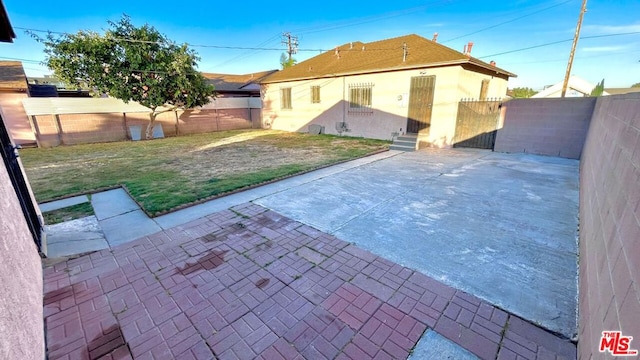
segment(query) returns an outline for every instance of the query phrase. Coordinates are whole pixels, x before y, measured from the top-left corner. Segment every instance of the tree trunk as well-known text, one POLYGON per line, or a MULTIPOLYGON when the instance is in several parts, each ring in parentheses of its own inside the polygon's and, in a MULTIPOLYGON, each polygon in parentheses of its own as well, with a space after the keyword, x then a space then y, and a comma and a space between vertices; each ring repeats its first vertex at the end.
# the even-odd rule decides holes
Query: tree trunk
POLYGON ((157 115, 155 111, 150 113, 149 112, 150 121, 147 127, 146 132, 146 139, 149 140, 153 138, 153 127, 155 123, 156 117, 157 115))

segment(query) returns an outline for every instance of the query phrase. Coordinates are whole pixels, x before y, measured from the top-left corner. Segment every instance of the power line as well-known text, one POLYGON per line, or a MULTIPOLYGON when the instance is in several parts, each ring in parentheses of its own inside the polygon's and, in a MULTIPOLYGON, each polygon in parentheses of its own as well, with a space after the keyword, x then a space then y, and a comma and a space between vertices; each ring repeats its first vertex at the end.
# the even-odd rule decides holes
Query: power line
POLYGON ((493 25, 472 32, 450 39, 444 41, 443 43, 451 42, 458 39, 472 35, 488 30, 522 19, 531 16, 551 9, 565 4, 574 0, 566 0, 566 1, 535 11, 528 14, 524 15, 493 25))
MULTIPOLYGON (((478 57, 480 59, 508 54, 537 48, 544 47, 561 43, 570 42, 575 39, 571 38, 570 39, 566 39, 532 46, 494 54, 478 57)), ((601 35, 587 36, 581 37, 578 39, 588 39, 619 36, 629 35, 640 34, 640 30, 636 32, 632 32, 620 33, 601 35)))

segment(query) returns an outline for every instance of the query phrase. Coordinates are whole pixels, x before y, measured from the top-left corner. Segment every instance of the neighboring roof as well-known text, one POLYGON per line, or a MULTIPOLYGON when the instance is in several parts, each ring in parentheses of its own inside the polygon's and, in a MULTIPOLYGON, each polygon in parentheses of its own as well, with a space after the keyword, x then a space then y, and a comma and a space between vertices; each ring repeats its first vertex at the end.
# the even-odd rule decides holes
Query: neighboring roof
POLYGON ((607 88, 603 89, 609 94, 612 95, 616 95, 632 93, 636 93, 640 92, 640 87, 635 87, 631 88, 607 88))
POLYGON ((0 89, 23 90, 27 90, 27 81, 25 73, 21 62, 17 61, 0 61, 0 89))
MULTIPOLYGON (((574 90, 580 93, 584 94, 584 96, 589 96, 596 85, 591 83, 586 80, 579 77, 573 74, 569 79, 567 89, 567 91, 574 90)), ((561 92, 564 84, 564 80, 563 80, 547 88, 532 96, 532 98, 560 97, 561 92)), ((605 91, 602 95, 609 95, 609 93, 605 91)))
POLYGON ((16 36, 12 27, 7 13, 2 0, 0 0, 0 41, 5 42, 13 42, 13 40, 16 36))
POLYGON ((271 75, 261 82, 265 83, 338 76, 395 70, 468 64, 472 64, 513 78, 517 75, 504 70, 415 34, 367 43, 355 42, 343 45, 271 75), (407 55, 405 60, 403 47, 406 43, 407 49, 407 55))
POLYGON ((210 84, 214 85, 216 91, 242 91, 244 87, 251 84, 260 82, 262 79, 271 74, 279 70, 270 70, 261 72, 241 75, 209 73, 201 73, 207 79, 210 84))

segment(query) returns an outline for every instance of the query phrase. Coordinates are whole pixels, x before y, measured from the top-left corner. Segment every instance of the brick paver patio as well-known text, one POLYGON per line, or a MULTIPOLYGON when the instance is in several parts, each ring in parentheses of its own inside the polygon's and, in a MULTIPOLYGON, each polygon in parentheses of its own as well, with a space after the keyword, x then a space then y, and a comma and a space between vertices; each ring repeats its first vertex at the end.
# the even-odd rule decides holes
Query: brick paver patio
POLYGON ((575 345, 475 297, 456 290, 422 274, 393 263, 350 244, 254 204, 244 204, 160 233, 46 268, 44 309, 49 359, 171 359, 335 359, 406 359, 426 329, 432 329, 484 359, 576 359, 575 345))

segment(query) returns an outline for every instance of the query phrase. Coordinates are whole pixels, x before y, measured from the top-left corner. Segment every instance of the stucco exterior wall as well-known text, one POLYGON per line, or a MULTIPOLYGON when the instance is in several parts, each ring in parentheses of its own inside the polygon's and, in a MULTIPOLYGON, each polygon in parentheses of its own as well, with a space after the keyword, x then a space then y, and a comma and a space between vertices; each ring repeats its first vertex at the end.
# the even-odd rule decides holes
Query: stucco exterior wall
POLYGON ((310 124, 324 125, 326 134, 338 134, 335 128, 336 122, 348 122, 350 131, 342 135, 391 140, 393 132, 406 133, 411 77, 435 75, 434 100, 432 110, 431 125, 428 134, 422 134, 420 139, 436 146, 449 146, 453 140, 458 101, 465 97, 479 96, 482 79, 491 79, 488 97, 503 97, 506 92, 506 80, 466 70, 459 66, 410 70, 321 79, 305 80, 267 84, 263 85, 263 118, 265 126, 280 130, 306 132, 310 124), (373 83, 372 101, 373 114, 361 115, 350 115, 348 110, 349 102, 349 84, 373 83), (291 87, 292 109, 281 109, 280 89, 291 87), (321 104, 311 104, 311 86, 321 86, 321 104))
POLYGON ((587 134, 597 98, 591 97, 587 98, 563 98, 516 99, 503 103, 503 119, 498 131, 494 150, 499 152, 522 153, 530 153, 576 159, 580 158, 587 134))
MULTIPOLYGON (((580 251, 579 274, 579 340, 578 345, 579 359, 614 359, 612 355, 599 353, 600 339, 603 331, 621 331, 622 335, 635 337, 630 344, 632 349, 640 350, 640 94, 598 97, 581 161, 580 188, 580 251)), ((634 356, 622 358, 638 358, 634 356)))
POLYGON ((43 289, 41 260, 24 218, 4 162, 0 160, 0 219, 0 295, 0 359, 44 359, 43 289))
POLYGON ((29 97, 26 92, 4 91, 0 91, 0 106, 2 109, 5 123, 15 144, 31 144, 35 143, 35 136, 30 125, 29 120, 22 105, 22 99, 29 97))

